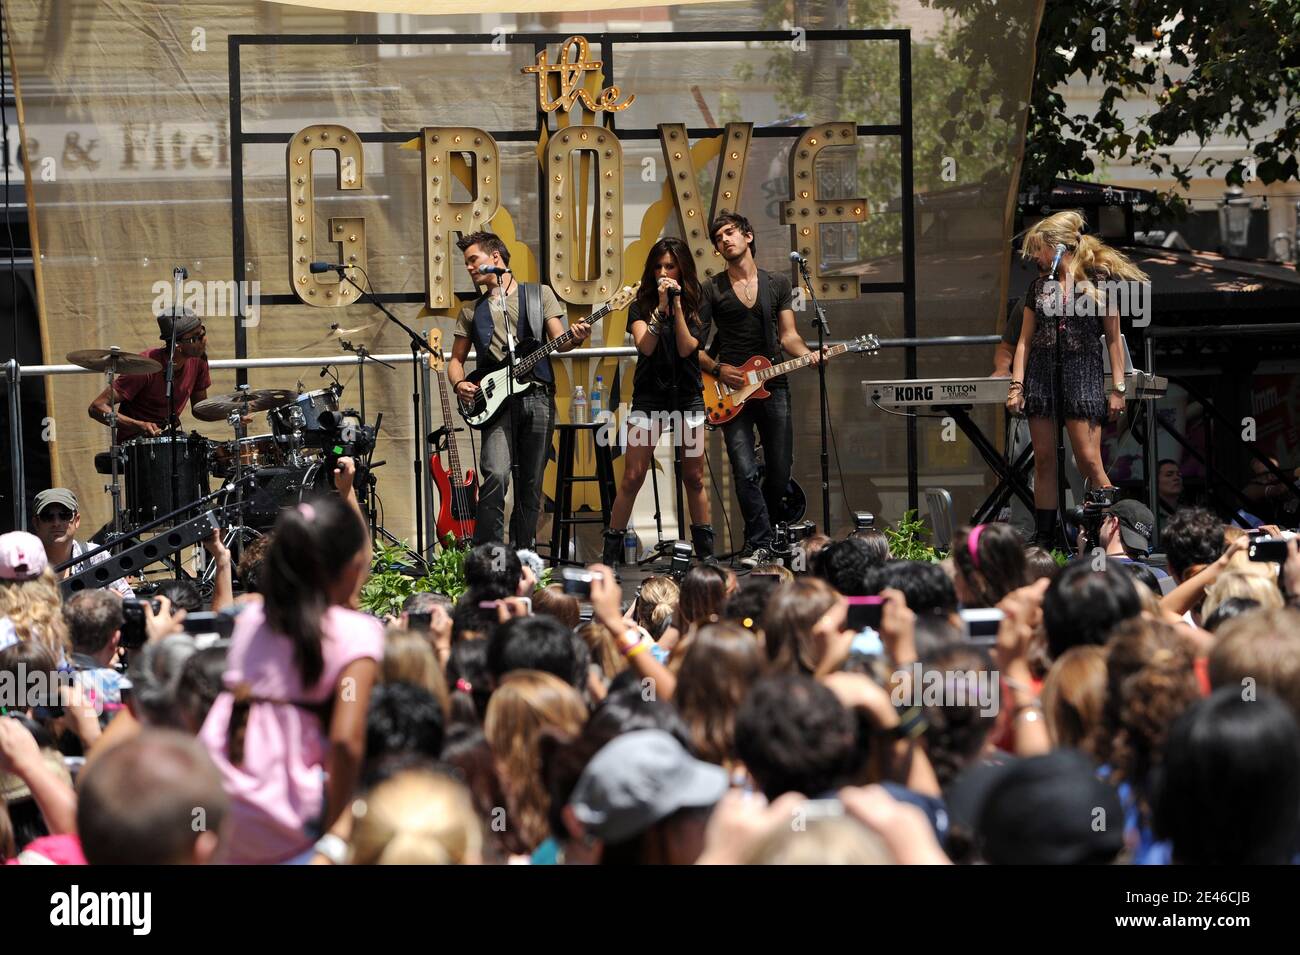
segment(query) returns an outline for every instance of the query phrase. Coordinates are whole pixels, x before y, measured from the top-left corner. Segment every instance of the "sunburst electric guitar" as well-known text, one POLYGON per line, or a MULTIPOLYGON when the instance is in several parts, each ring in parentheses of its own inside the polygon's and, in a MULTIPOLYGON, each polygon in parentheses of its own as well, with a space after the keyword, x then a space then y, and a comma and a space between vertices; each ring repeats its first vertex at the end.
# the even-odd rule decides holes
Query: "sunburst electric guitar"
MULTIPOLYGON (((493 364, 487 361, 487 356, 479 356, 476 369, 464 379, 480 386, 471 402, 457 396, 460 415, 471 428, 482 429, 496 417, 511 394, 519 395, 531 388, 533 381, 524 379, 538 363, 574 339, 574 328, 542 345, 531 339, 521 340, 517 343, 513 386, 509 380, 511 371, 503 364, 493 364)), ((640 282, 634 285, 622 287, 609 301, 575 324, 592 324, 609 314, 627 307, 635 298, 640 282)))
POLYGON ((443 375, 445 362, 441 346, 441 331, 434 329, 427 335, 432 349, 430 356, 430 369, 433 374, 441 404, 449 468, 442 464, 441 449, 435 448, 428 459, 431 476, 439 496, 439 506, 436 518, 436 527, 439 540, 444 541, 450 536, 457 541, 472 541, 475 532, 478 495, 475 473, 472 469, 462 474, 455 438, 455 425, 443 375))
MULTIPOLYGON (((716 426, 724 424, 739 414, 746 402, 764 399, 771 396, 764 383, 770 379, 812 365, 812 353, 774 365, 764 356, 753 356, 739 368, 744 384, 734 387, 724 384, 716 373, 702 372, 702 391, 705 408, 710 424, 716 426)), ((829 346, 826 350, 826 359, 849 352, 876 355, 881 344, 875 335, 863 335, 851 341, 829 346)))

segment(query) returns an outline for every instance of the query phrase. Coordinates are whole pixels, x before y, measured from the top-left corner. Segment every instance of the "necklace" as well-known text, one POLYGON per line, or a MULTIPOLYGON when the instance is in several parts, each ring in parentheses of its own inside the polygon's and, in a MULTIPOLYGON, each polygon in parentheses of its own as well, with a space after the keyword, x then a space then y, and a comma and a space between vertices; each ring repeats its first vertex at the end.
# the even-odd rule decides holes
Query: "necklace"
POLYGON ((756 299, 756 290, 757 274, 751 279, 746 279, 739 286, 743 291, 737 289, 736 282, 732 282, 733 291, 746 307, 751 307, 756 299), (755 287, 752 292, 748 289, 751 284, 755 287))

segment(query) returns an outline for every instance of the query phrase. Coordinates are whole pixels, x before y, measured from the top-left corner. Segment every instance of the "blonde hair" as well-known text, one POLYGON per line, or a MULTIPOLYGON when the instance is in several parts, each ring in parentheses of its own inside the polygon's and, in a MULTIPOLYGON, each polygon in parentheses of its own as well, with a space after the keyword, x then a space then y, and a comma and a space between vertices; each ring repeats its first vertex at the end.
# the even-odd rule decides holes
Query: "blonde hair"
POLYGON ((442 711, 445 720, 450 719, 450 697, 444 674, 438 664, 435 652, 428 638, 422 633, 391 626, 386 630, 381 679, 385 683, 405 683, 425 689, 433 695, 442 711))
POLYGON ((745 863, 751 865, 894 865, 897 861, 879 835, 850 816, 810 819, 802 829, 787 825, 775 826, 749 850, 745 863))
POLYGON ((39 577, 23 581, 0 580, 0 615, 9 618, 19 639, 37 642, 51 650, 59 661, 69 657, 72 651, 71 642, 62 611, 59 583, 52 570, 47 567, 39 577))
POLYGON ((1102 719, 1107 691, 1107 655, 1104 647, 1090 645, 1072 647, 1054 662, 1044 682, 1041 695, 1042 708, 1052 744, 1056 748, 1075 748, 1091 754, 1093 736, 1102 719))
POLYGON ((548 817, 550 798, 542 777, 539 741, 543 729, 553 729, 575 737, 585 724, 588 714, 582 699, 571 686, 549 673, 529 670, 517 670, 507 674, 489 699, 484 722, 484 732, 494 757, 503 789, 506 793, 511 828, 518 833, 530 852, 549 835, 548 817))
MULTIPOLYGON (((1051 251, 1059 244, 1065 246, 1069 259, 1069 274, 1077 285, 1096 279, 1111 279, 1135 281, 1146 281, 1148 276, 1122 253, 1108 246, 1095 236, 1084 234, 1086 222, 1081 212, 1070 210, 1047 216, 1025 231, 1022 241, 1021 256, 1031 260, 1044 251, 1051 251)), ((1090 293, 1100 302, 1100 291, 1095 289, 1090 293)))
POLYGON ((605 625, 595 620, 581 624, 575 631, 588 647, 592 659, 600 668, 606 680, 611 680, 619 673, 628 668, 628 663, 619 653, 614 637, 605 625))
POLYGON ((475 812, 470 794, 464 785, 447 776, 422 770, 402 772, 380 784, 365 798, 356 800, 353 805, 352 863, 359 865, 425 865, 480 864, 482 860, 483 835, 482 824, 475 812))
POLYGON ((658 640, 671 622, 679 601, 680 590, 677 583, 667 576, 655 576, 644 579, 638 594, 635 616, 636 622, 648 631, 654 639, 658 640))
POLYGON ((1201 617, 1204 621, 1226 600, 1234 597, 1250 599, 1257 602, 1264 611, 1281 608, 1284 602, 1281 593, 1270 574, 1233 568, 1223 574, 1207 589, 1201 610, 1201 617))

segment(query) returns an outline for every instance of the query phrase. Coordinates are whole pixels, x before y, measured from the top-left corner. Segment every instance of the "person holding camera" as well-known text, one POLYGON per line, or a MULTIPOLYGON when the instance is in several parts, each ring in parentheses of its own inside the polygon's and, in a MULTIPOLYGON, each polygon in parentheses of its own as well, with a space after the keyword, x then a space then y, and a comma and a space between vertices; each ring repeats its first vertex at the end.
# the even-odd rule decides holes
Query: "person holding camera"
MULTIPOLYGON (((1097 532, 1097 545, 1108 558, 1124 563, 1140 563, 1151 571, 1160 583, 1161 595, 1171 592, 1175 585, 1173 579, 1163 570, 1149 565, 1146 561, 1151 552, 1155 523, 1151 511, 1136 500, 1123 500, 1103 510, 1097 532)), ((1086 530, 1081 526, 1078 541, 1078 551, 1081 558, 1089 557, 1086 530)))
POLYGON ((1017 342, 1007 405, 1008 412, 1028 416, 1034 452, 1035 474, 1035 532, 1031 542, 1050 547, 1055 536, 1058 480, 1056 464, 1057 428, 1055 398, 1056 357, 1059 351, 1064 423, 1081 473, 1092 489, 1114 491, 1101 460, 1101 426, 1124 415, 1126 388, 1119 315, 1105 305, 1098 283, 1111 280, 1144 281, 1147 276, 1124 255, 1084 232, 1085 221, 1077 211, 1063 211, 1042 219, 1024 234, 1021 255, 1036 262, 1045 272, 1030 285, 1023 314, 1022 334, 1017 342), (1110 359, 1112 387, 1104 383, 1101 338, 1104 332, 1110 359), (1091 299, 1070 316, 1064 305, 1091 299))

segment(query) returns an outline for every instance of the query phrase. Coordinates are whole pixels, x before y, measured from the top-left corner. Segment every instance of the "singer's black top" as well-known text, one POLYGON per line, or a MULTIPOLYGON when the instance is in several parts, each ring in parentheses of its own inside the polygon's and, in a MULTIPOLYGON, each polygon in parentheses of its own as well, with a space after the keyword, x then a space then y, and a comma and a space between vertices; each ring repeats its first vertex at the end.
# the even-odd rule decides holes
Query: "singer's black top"
MULTIPOLYGON (((664 322, 657 341, 656 350, 650 354, 639 353, 634 371, 632 411, 703 411, 702 384, 697 350, 683 359, 678 352, 674 322, 664 322)), ((707 328, 698 315, 687 319, 688 328, 697 341, 703 341, 707 328)), ((649 322, 650 318, 641 316, 638 302, 633 302, 628 309, 627 323, 630 330, 634 322, 639 320, 649 322)))

